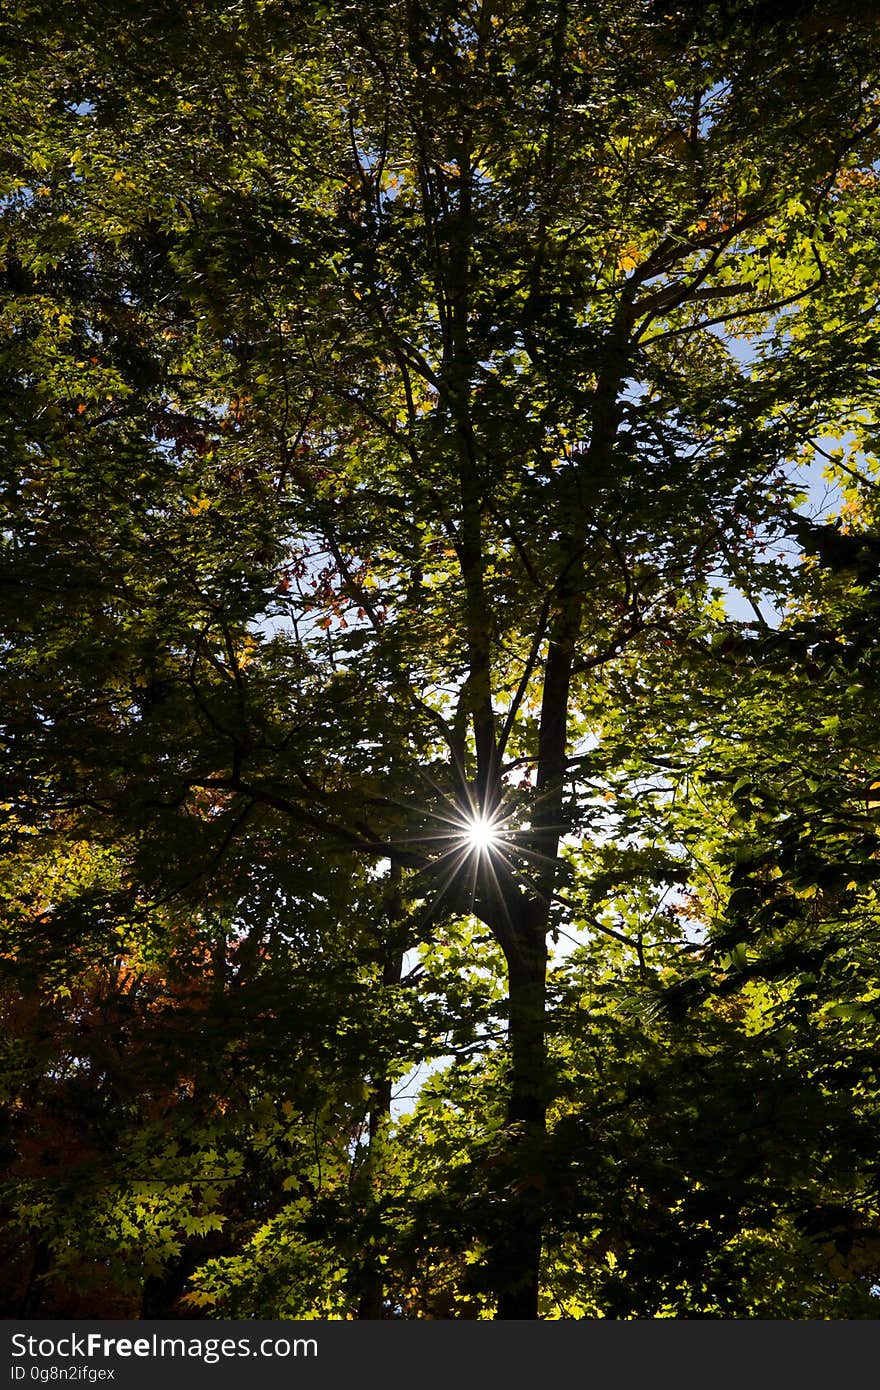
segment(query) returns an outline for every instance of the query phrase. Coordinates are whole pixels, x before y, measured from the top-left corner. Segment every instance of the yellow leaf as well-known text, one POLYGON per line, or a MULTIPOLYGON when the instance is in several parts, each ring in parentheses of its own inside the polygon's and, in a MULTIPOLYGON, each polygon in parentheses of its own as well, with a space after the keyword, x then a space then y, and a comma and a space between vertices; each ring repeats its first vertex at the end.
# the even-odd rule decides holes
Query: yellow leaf
POLYGON ((259 643, 255 638, 247 637, 244 642, 241 650, 237 655, 238 666, 242 668, 249 664, 253 658, 255 653, 259 647, 259 643))
POLYGON ((183 1295, 181 1301, 189 1306, 199 1308, 205 1308, 213 1306, 216 1301, 215 1295, 205 1292, 196 1292, 192 1291, 183 1295))

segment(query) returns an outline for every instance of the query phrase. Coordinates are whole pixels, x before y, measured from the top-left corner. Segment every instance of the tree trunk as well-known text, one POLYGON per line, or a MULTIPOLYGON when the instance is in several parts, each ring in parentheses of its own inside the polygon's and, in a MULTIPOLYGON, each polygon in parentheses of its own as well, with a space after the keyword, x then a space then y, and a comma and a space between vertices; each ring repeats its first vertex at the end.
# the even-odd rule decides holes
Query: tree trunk
POLYGON ((23 1318, 36 1318, 40 1316, 44 1297, 44 1277, 52 1268, 52 1251, 46 1242, 38 1241, 35 1247, 26 1285, 18 1309, 17 1316, 23 1318))
POLYGON ((503 1228, 498 1234, 491 1259, 497 1319, 537 1319, 544 1205, 544 1157, 547 1105, 546 1064, 546 912, 536 903, 538 921, 529 921, 517 933, 519 951, 508 959, 510 1082, 507 1111, 508 1153, 504 1167, 505 1197, 502 1216, 503 1228))
MULTIPOLYGON (((361 1252, 360 1289, 357 1306, 357 1320, 382 1320, 385 1315, 385 1290, 381 1267, 376 1257, 378 1251, 365 1249, 361 1252)), ((365 1161, 365 1177, 370 1189, 367 1195, 367 1202, 372 1198, 373 1162, 376 1142, 380 1131, 389 1120, 392 1095, 391 1081, 386 1081, 376 1085, 373 1091, 369 1116, 368 1141, 369 1149, 365 1161)))

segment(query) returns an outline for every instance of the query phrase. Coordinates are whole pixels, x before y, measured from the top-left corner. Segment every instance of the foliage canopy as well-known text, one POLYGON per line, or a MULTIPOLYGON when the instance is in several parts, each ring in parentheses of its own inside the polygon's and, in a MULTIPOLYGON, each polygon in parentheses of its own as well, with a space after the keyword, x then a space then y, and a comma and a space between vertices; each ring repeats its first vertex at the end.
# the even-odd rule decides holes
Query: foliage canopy
POLYGON ((5 803, 0 1003, 6 1019, 3 1219, 11 1272, 5 1297, 19 1313, 335 1317, 875 1317, 880 1247, 877 1176, 877 742, 872 700, 877 688, 877 15, 832 3, 680 5, 592 0, 334 4, 52 5, 23 0, 3 22, 8 151, 4 164, 2 681, 5 803), (445 1059, 409 1114, 391 1120, 391 1091, 416 1065, 445 1059), (801 470, 822 455, 838 514, 808 517, 801 470), (493 829, 488 849, 469 839, 474 820, 493 829))

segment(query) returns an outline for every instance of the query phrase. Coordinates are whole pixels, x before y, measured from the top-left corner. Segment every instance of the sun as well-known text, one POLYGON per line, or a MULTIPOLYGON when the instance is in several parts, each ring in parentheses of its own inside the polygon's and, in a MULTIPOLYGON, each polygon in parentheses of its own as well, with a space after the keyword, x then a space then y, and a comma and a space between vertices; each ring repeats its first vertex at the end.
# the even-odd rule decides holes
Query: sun
POLYGON ((487 853, 497 847, 500 838, 498 828, 492 821, 481 815, 476 815, 469 820, 464 835, 466 846, 472 851, 479 854, 487 853))

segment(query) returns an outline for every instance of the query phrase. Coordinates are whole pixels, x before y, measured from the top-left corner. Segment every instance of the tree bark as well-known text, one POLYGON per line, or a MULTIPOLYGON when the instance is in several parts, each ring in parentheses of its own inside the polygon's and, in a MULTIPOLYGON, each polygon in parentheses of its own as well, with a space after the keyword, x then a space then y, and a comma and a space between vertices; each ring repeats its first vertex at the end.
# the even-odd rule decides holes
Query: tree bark
MULTIPOLYGON (((533 846, 544 862, 535 897, 519 901, 519 916, 513 918, 508 908, 496 924, 496 935, 506 952, 509 982, 509 1039, 511 1074, 508 1105, 509 1167, 506 1225, 493 1254, 497 1319, 537 1319, 544 1208, 544 1166, 548 1097, 546 1070, 546 1008, 547 934, 558 865, 559 842, 565 830, 564 802, 571 679, 582 623, 586 518, 578 517, 566 538, 554 596, 555 614, 550 627, 540 718, 533 846), (512 927, 509 944, 504 944, 507 923, 512 927)), ((608 348, 608 364, 597 385, 589 459, 606 455, 616 434, 617 398, 623 371, 626 319, 624 310, 608 348)))
POLYGON ((496 1319, 537 1319, 544 1207, 544 1154, 547 1107, 546 1061, 546 913, 541 903, 533 903, 518 931, 519 951, 508 960, 509 989, 508 998, 509 1015, 510 1083, 507 1109, 508 1161, 504 1166, 507 1189, 503 1215, 504 1225, 492 1254, 493 1280, 496 1292, 496 1319))

